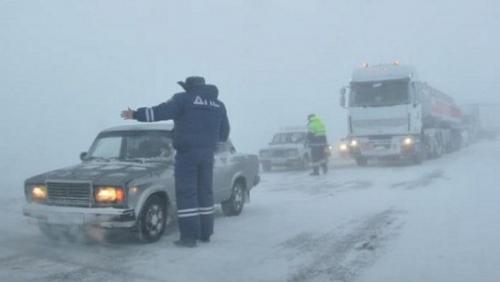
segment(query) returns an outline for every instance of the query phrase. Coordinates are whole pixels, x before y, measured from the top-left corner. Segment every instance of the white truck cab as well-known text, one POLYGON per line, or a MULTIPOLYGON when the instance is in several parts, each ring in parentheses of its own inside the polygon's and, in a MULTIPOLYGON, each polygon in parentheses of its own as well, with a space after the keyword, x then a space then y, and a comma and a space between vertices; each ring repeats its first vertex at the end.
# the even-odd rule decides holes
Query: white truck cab
POLYGON ((355 158, 358 165, 365 165, 369 159, 408 158, 417 163, 421 162, 426 156, 438 156, 445 151, 452 151, 458 146, 453 138, 458 138, 460 125, 460 112, 451 98, 437 90, 418 80, 415 68, 394 63, 394 64, 371 66, 366 65, 353 71, 350 85, 341 89, 341 106, 347 109, 348 135, 351 156, 355 158))

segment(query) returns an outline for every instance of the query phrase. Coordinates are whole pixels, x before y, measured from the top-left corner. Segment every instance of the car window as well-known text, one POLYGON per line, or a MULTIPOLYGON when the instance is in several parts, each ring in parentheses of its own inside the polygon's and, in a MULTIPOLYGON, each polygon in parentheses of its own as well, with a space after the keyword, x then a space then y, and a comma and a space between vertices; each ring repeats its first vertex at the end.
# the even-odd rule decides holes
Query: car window
POLYGON ((120 155, 120 151, 122 139, 120 136, 108 136, 110 137, 106 137, 98 139, 96 145, 95 144, 95 149, 92 153, 92 157, 101 158, 118 158, 120 155))

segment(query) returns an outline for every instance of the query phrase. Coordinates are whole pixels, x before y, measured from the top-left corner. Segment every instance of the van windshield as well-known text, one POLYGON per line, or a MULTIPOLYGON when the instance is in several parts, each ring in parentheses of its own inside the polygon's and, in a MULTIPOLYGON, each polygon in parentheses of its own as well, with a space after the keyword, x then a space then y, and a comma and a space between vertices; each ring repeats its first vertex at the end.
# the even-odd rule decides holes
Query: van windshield
POLYGON ((367 82, 352 82, 351 84, 350 107, 372 107, 389 106, 405 104, 409 103, 408 87, 409 83, 409 79, 402 79, 398 80, 375 81, 367 82))

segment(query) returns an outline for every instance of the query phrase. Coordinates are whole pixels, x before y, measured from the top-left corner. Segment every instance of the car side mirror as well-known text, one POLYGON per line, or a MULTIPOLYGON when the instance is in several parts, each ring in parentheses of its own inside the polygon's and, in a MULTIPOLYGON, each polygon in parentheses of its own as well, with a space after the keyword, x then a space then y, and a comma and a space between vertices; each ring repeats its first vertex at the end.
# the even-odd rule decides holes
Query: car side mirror
POLYGON ((83 161, 87 159, 88 153, 87 152, 83 152, 81 153, 80 154, 80 160, 83 161))

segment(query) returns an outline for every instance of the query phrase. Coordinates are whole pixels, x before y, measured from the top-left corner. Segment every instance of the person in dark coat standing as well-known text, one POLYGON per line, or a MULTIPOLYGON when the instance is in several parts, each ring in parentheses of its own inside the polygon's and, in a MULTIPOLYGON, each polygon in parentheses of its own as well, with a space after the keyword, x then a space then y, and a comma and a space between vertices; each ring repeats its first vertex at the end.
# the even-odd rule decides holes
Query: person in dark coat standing
POLYGON ((198 240, 208 243, 213 232, 214 219, 213 180, 214 153, 218 142, 224 142, 228 139, 230 128, 225 106, 218 98, 218 91, 217 86, 206 84, 203 77, 192 76, 183 81, 178 82, 185 91, 174 95, 169 101, 153 107, 145 107, 134 110, 129 108, 121 113, 124 119, 133 119, 143 122, 152 122, 164 120, 174 120, 174 132, 173 145, 176 150, 175 163, 175 185, 178 223, 181 238, 174 243, 178 246, 185 247, 195 247, 198 240))
POLYGON ((319 171, 320 165, 322 169, 324 174, 326 174, 328 170, 327 141, 326 134, 326 130, 324 124, 318 116, 314 114, 310 114, 308 117, 308 142, 311 149, 312 164, 313 171, 310 175, 319 175, 319 171))

